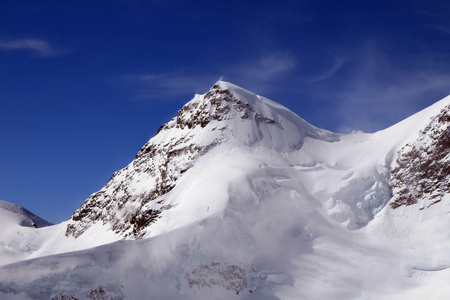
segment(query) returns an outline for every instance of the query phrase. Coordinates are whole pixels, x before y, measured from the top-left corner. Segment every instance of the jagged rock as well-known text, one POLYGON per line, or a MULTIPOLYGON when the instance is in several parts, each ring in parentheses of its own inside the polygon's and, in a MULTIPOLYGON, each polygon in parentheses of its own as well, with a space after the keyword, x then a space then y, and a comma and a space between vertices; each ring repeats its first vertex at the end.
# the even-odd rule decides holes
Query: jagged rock
POLYGON ((66 230, 66 235, 77 237, 84 233, 93 223, 100 222, 109 226, 116 233, 126 238, 141 238, 145 233, 146 228, 156 221, 164 210, 170 209, 170 204, 165 203, 164 199, 155 200, 170 192, 176 185, 179 178, 192 167, 195 161, 211 149, 233 136, 233 128, 227 126, 227 121, 233 119, 252 122, 258 133, 260 139, 264 138, 260 124, 277 125, 275 120, 269 116, 265 116, 258 112, 248 103, 241 101, 228 90, 226 85, 215 84, 205 95, 198 95, 180 109, 176 117, 159 128, 156 135, 142 147, 130 164, 122 170, 115 172, 106 185, 99 191, 91 195, 72 216, 66 230), (214 135, 208 134, 212 131, 217 131, 214 135), (208 130, 200 131, 208 125, 208 130))
POLYGON ((196 287, 200 289, 205 288, 221 287, 234 292, 238 295, 243 288, 243 284, 244 280, 246 274, 244 269, 237 265, 222 264, 219 262, 212 262, 209 264, 202 264, 196 267, 191 273, 188 279, 188 283, 190 288, 196 287))
POLYGON ((395 168, 391 171, 390 186, 394 195, 390 203, 390 207, 394 209, 404 205, 406 206, 416 204, 420 199, 424 199, 426 204, 419 209, 425 209, 436 203, 440 202, 445 194, 450 192, 450 186, 448 182, 450 171, 450 105, 441 110, 439 114, 431 119, 427 126, 419 133, 419 138, 413 143, 406 144, 399 152, 395 168))

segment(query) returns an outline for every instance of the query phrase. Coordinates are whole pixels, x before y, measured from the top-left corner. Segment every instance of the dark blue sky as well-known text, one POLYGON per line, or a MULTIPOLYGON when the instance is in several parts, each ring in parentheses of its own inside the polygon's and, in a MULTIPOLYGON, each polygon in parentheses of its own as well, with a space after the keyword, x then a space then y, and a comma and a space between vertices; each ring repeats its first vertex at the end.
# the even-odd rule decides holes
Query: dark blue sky
POLYGON ((450 94, 450 2, 425 0, 283 1, 187 1, 179 0, 127 1, 123 0, 93 1, 35 1, 7 0, 0 3, 0 199, 20 204, 49 221, 60 222, 67 219, 90 194, 100 189, 114 172, 129 163, 142 145, 196 93, 205 93, 220 77, 283 104, 314 125, 338 132, 357 130, 372 132, 389 126, 450 94))

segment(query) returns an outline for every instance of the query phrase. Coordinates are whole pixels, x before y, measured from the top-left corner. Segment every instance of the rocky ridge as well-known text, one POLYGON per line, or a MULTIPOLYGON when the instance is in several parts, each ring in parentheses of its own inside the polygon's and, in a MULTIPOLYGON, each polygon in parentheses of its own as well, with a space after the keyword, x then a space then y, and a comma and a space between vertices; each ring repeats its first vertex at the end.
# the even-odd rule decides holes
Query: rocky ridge
POLYGON ((14 230, 2 231, 3 252, 18 256, 0 267, 0 294, 20 299, 200 299, 213 297, 219 299, 324 299, 373 297, 403 299, 418 292, 417 287, 423 285, 422 294, 425 298, 431 289, 448 294, 446 282, 449 274, 448 229, 450 219, 447 182, 448 176, 450 97, 385 130, 372 134, 357 132, 346 135, 338 135, 314 127, 279 104, 224 82, 218 82, 207 94, 196 96, 142 148, 127 167, 115 173, 106 186, 88 199, 69 221, 49 228, 39 229, 16 226, 14 230), (28 253, 20 253, 23 244, 28 253))
POLYGON ((91 195, 72 216, 67 226, 66 235, 77 237, 84 233, 93 223, 100 222, 111 225, 111 230, 125 238, 139 238, 143 236, 147 227, 158 219, 163 211, 170 209, 171 205, 165 203, 163 196, 172 190, 176 185, 179 178, 193 165, 197 158, 203 155, 211 149, 234 136, 234 131, 227 121, 234 119, 243 122, 251 122, 258 132, 259 138, 263 138, 261 124, 272 125, 278 125, 275 120, 258 112, 248 103, 240 100, 229 91, 226 84, 220 82, 215 85, 204 95, 198 95, 180 109, 176 117, 159 128, 156 135, 140 149, 134 160, 126 167, 114 173, 106 185, 99 191, 91 195))
POLYGON ((416 204, 422 202, 420 209, 423 210, 441 201, 444 195, 450 192, 450 186, 448 182, 450 171, 450 106, 445 106, 440 113, 432 118, 424 129, 420 131, 419 136, 413 143, 409 143, 400 149, 397 156, 396 165, 391 171, 390 184, 393 194, 393 196, 390 202, 390 207, 394 209, 404 205, 407 206, 416 204))

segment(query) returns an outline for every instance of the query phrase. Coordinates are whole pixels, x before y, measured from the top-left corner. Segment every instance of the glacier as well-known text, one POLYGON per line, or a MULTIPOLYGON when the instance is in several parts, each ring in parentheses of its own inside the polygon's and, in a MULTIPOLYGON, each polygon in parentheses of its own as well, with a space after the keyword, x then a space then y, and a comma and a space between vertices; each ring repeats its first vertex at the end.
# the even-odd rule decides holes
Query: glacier
POLYGON ((3 229, 0 238, 0 298, 5 299, 337 299, 420 299, 426 297, 445 300, 450 291, 446 281, 450 274, 450 257, 448 232, 450 200, 446 165, 449 158, 439 146, 446 143, 450 96, 391 127, 373 134, 358 132, 338 134, 313 126, 282 105, 227 82, 219 81, 205 95, 197 95, 190 101, 143 146, 129 165, 115 173, 103 188, 89 197, 67 222, 42 228, 22 227, 12 216, 0 220, 3 229), (411 190, 411 183, 437 180, 417 172, 411 148, 424 149, 424 156, 439 164, 440 175, 431 192, 414 188, 414 202, 397 201, 402 190, 411 190), (431 206, 430 192, 440 195, 440 200, 431 206))

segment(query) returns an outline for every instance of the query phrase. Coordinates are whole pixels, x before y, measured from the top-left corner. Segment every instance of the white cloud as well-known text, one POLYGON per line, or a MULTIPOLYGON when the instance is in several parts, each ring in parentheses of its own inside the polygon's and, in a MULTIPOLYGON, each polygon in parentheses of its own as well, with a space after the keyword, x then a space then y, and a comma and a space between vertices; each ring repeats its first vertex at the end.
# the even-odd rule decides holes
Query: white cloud
POLYGON ((65 54, 69 51, 68 50, 58 49, 53 46, 49 43, 45 41, 37 39, 16 39, 14 40, 0 40, 0 50, 12 51, 15 50, 30 50, 39 55, 40 56, 57 56, 65 54))
POLYGON ((256 60, 252 60, 246 61, 242 63, 231 69, 229 73, 237 75, 240 74, 240 77, 246 77, 254 79, 265 82, 270 81, 280 76, 284 75, 295 67, 296 61, 289 54, 285 53, 274 53, 272 54, 267 54, 256 60))

